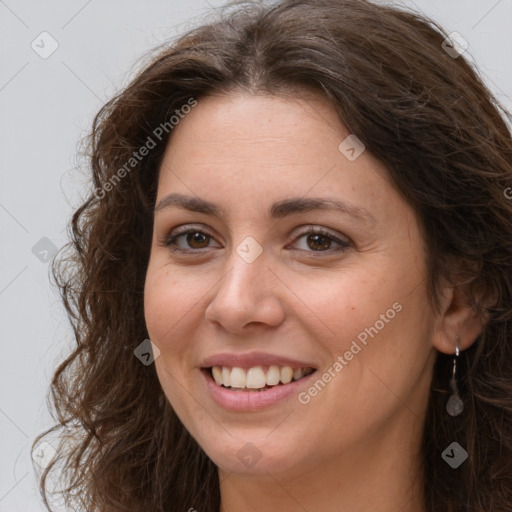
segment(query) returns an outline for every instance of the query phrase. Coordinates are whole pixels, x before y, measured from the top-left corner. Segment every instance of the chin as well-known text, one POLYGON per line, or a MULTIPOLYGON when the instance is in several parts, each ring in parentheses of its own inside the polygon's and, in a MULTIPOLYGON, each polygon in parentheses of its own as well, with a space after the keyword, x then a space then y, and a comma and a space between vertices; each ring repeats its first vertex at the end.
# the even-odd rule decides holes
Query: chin
POLYGON ((293 436, 286 435, 286 438, 275 436, 271 441, 268 436, 272 429, 265 428, 261 435, 238 435, 234 433, 232 438, 226 432, 223 440, 210 446, 204 445, 203 449, 216 465, 221 469, 234 473, 260 475, 291 473, 300 473, 299 468, 305 467, 304 458, 305 454, 299 453, 293 436))

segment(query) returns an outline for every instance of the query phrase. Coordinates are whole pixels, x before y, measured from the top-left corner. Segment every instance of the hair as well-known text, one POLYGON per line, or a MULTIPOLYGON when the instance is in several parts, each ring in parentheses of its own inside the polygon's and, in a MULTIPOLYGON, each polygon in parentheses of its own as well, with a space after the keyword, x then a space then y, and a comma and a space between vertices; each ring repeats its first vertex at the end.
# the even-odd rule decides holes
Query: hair
POLYGON ((57 458, 39 475, 40 490, 50 511, 47 477, 57 470, 66 488, 59 490, 66 503, 90 511, 184 511, 192 507, 203 512, 217 512, 221 503, 217 467, 186 430, 164 395, 153 364, 145 367, 133 354, 138 345, 148 337, 144 317, 143 294, 150 249, 159 168, 172 132, 168 116, 208 96, 240 92, 281 96, 314 90, 329 102, 343 124, 386 166, 391 182, 416 213, 424 237, 430 305, 439 308, 440 283, 447 282, 463 291, 466 303, 482 317, 483 333, 458 357, 457 374, 465 411, 455 419, 445 412, 453 356, 437 352, 422 440, 425 506, 429 512, 507 512, 512 505, 512 201, 506 192, 512 184, 512 140, 509 125, 510 117, 463 55, 453 59, 441 46, 447 35, 435 22, 406 9, 359 0, 285 0, 277 3, 239 2, 227 8, 220 16, 161 47, 127 87, 105 104, 95 117, 88 141, 92 187, 69 224, 70 240, 53 263, 52 272, 73 328, 76 346, 54 373, 48 400, 58 423, 37 437, 32 448, 52 432, 61 432, 57 458), (469 453, 468 460, 454 471, 440 455, 455 440, 469 453), (155 145, 142 159, 130 160, 151 139, 155 145))

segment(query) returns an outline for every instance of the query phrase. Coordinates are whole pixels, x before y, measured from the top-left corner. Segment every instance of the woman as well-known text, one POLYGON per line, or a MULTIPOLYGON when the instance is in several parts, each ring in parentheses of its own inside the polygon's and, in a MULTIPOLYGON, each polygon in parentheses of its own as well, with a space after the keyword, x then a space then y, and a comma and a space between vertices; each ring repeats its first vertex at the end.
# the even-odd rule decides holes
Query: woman
MULTIPOLYGON (((198 28, 163 50, 95 119, 91 137, 93 192, 72 218, 72 254, 53 269, 75 329, 77 349, 57 370, 51 387, 60 425, 67 428, 59 452, 67 502, 91 511, 373 510, 378 511, 506 511, 512 508, 512 333, 512 203, 507 194, 512 181, 512 139, 500 107, 464 59, 462 46, 430 21, 411 13, 361 0, 285 0, 273 5, 241 4, 217 22, 198 28)), ((48 467, 40 481, 45 494, 48 467)))

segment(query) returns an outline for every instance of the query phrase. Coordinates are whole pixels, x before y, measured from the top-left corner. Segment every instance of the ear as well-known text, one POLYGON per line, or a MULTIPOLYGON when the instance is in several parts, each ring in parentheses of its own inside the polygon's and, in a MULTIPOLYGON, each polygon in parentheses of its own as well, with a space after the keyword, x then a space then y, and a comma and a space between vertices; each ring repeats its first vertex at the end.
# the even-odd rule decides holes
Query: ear
POLYGON ((440 310, 437 316, 432 339, 434 347, 441 352, 452 355, 455 351, 457 336, 461 339, 459 346, 461 351, 470 347, 481 333, 485 325, 486 321, 478 311, 470 305, 470 301, 467 292, 467 285, 461 285, 459 286, 446 286, 442 291, 442 296, 440 302, 440 310))

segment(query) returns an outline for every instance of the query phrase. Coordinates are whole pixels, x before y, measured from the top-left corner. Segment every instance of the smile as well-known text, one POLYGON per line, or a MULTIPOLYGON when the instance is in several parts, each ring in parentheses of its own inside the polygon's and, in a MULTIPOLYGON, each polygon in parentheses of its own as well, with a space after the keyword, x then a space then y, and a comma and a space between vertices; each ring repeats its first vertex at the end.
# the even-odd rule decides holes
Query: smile
POLYGON ((218 385, 229 389, 246 390, 265 390, 277 385, 286 385, 293 381, 297 381, 313 372, 315 368, 293 368, 289 366, 282 366, 273 365, 269 366, 257 366, 249 368, 222 366, 213 366, 210 370, 213 378, 218 385))
POLYGON ((257 411, 269 407, 297 394, 306 387, 316 372, 316 369, 310 367, 292 368, 288 366, 281 367, 273 365, 268 367, 260 366, 248 368, 222 366, 204 367, 201 371, 206 387, 206 392, 216 404, 226 410, 234 412, 246 412, 257 411))

